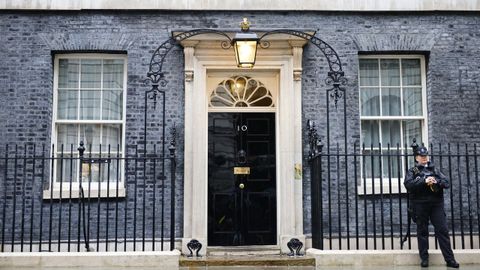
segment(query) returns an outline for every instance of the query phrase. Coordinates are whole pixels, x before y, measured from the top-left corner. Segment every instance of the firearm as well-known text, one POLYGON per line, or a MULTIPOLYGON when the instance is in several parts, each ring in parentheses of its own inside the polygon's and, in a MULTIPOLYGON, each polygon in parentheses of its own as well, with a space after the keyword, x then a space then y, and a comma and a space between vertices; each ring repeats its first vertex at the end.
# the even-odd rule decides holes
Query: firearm
MULTIPOLYGON (((431 177, 435 177, 436 175, 435 171, 434 166, 428 166, 430 167, 425 167, 425 170, 421 173, 423 174, 423 178, 424 182, 427 178, 431 177)), ((433 183, 429 184, 429 187, 432 192, 438 192, 440 189, 438 182, 437 183, 433 183)))

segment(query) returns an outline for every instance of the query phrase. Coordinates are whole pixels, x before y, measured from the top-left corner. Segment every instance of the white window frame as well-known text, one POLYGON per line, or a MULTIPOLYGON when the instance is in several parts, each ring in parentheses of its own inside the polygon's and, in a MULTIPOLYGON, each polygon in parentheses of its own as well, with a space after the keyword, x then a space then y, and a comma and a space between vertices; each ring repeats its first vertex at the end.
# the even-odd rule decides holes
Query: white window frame
MULTIPOLYGON (((125 197, 125 178, 124 174, 125 142, 127 83, 127 72, 128 58, 126 54, 77 53, 75 54, 56 54, 54 57, 54 76, 52 120, 52 128, 51 145, 55 145, 54 157, 59 157, 57 146, 57 124, 121 124, 122 128, 122 140, 120 146, 121 155, 119 155, 120 159, 118 186, 117 191, 117 181, 106 183, 100 183, 100 191, 98 188, 98 182, 91 182, 89 191, 88 182, 82 184, 85 197, 116 197, 118 191, 118 197, 125 197), (123 89, 122 120, 57 120, 58 100, 59 62, 60 59, 93 59, 97 60, 112 59, 120 59, 124 61, 123 78, 123 89)), ((70 182, 63 182, 60 186, 60 182, 55 181, 57 178, 56 162, 49 167, 54 170, 51 174, 48 188, 43 191, 43 198, 48 199, 52 198, 56 199, 61 198, 79 198, 79 193, 78 174, 75 182, 72 183, 70 196, 70 182), (53 190, 51 190, 52 185, 53 180, 53 190)), ((76 154, 77 173, 80 165, 78 158, 78 144, 73 150, 74 155, 76 154)), ((107 146, 102 151, 102 158, 106 157, 108 153, 107 146)), ((83 157, 88 157, 90 153, 87 145, 83 157)), ((116 159, 117 151, 111 151, 111 157, 116 159)), ((70 154, 70 149, 68 145, 68 149, 64 149, 64 155, 70 154)), ((67 161, 64 166, 71 164, 67 161)))
MULTIPOLYGON (((361 113, 361 88, 375 88, 375 86, 360 86, 360 63, 358 66, 358 90, 359 96, 358 100, 359 104, 360 128, 363 120, 423 120, 422 131, 422 138, 416 138, 418 143, 424 142, 428 146, 428 117, 427 102, 426 79, 426 64, 424 55, 391 54, 387 55, 359 55, 359 60, 364 59, 420 59, 421 84, 422 92, 422 116, 362 116, 361 113)), ((390 194, 390 188, 392 192, 391 194, 405 193, 407 192, 403 184, 406 170, 404 156, 400 159, 401 164, 400 169, 400 186, 398 186, 398 176, 386 177, 364 178, 363 173, 363 165, 360 165, 360 174, 358 188, 358 194, 363 195, 380 194, 383 188, 383 194, 390 194), (366 186, 363 180, 366 180, 366 186)), ((400 78, 401 104, 400 108, 403 115, 403 89, 409 86, 403 86, 401 60, 400 62, 400 78)), ((404 142, 400 146, 400 150, 403 156, 406 150, 404 147, 405 143, 409 148, 412 142, 404 142)), ((403 128, 400 128, 400 137, 403 141, 403 128)), ((381 151, 387 150, 387 146, 382 145, 381 151)), ((390 150, 396 150, 396 145, 391 145, 390 150)), ((380 131, 379 136, 379 141, 382 142, 382 134, 380 131)), ((379 76, 379 85, 376 87, 381 87, 381 76, 379 76)), ((382 99, 380 96, 380 112, 382 108, 382 99)), ((378 146, 374 146, 372 151, 379 150, 378 146)), ((361 129, 360 132, 360 141, 363 141, 361 129)), ((365 146, 365 150, 371 150, 370 146, 365 146)), ((379 60, 379 73, 381 70, 379 60)), ((360 146, 360 152, 362 153, 362 146, 360 146)), ((365 160, 370 160, 370 155, 365 160)), ((408 167, 414 164, 407 164, 408 167)), ((396 158, 394 155, 392 158, 396 158)))

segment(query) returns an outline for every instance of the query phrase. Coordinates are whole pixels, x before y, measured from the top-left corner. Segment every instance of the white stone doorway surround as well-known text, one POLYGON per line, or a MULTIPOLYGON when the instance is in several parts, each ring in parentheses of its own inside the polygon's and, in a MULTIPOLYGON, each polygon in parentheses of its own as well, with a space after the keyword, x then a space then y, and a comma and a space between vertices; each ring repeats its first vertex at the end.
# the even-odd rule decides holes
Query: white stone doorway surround
MULTIPOLYGON (((305 236, 303 232, 302 165, 302 127, 301 88, 302 58, 303 46, 308 42, 303 39, 286 35, 273 35, 267 40, 271 43, 268 49, 259 49, 257 53, 257 60, 254 68, 247 71, 254 76, 256 71, 260 73, 267 71, 277 73, 279 78, 276 106, 277 191, 277 247, 284 252, 288 252, 287 242, 292 238, 298 238, 305 244, 305 236)), ((240 75, 242 70, 236 67, 233 49, 225 50, 221 48, 222 37, 210 34, 205 34, 190 38, 181 42, 184 48, 185 66, 185 133, 184 174, 184 202, 182 252, 188 254, 187 244, 192 238, 201 242, 203 246, 200 254, 205 254, 207 249, 208 203, 208 102, 207 75, 212 72, 233 71, 237 70, 240 75)))

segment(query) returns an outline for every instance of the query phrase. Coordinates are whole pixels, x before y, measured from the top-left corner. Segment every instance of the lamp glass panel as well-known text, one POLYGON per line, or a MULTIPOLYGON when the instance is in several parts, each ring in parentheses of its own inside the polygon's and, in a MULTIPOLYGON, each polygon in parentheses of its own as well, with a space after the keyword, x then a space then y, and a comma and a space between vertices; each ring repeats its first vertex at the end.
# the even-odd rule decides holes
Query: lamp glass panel
POLYGON ((236 42, 235 46, 236 50, 237 61, 239 66, 242 66, 246 64, 248 65, 252 65, 255 61, 256 52, 256 48, 257 42, 255 41, 236 41, 236 42))

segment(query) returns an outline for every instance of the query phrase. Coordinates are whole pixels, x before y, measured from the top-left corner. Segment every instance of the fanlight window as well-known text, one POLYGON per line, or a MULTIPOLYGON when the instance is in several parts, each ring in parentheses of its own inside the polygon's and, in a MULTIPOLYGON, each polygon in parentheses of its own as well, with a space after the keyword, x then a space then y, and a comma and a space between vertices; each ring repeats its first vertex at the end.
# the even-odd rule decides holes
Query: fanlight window
POLYGON ((247 76, 235 76, 220 82, 211 93, 209 106, 212 107, 274 107, 273 98, 269 90, 268 91, 264 84, 259 81, 247 76))

